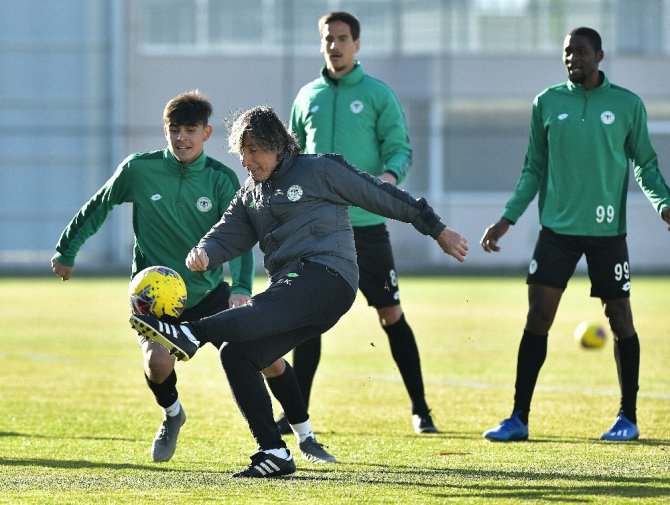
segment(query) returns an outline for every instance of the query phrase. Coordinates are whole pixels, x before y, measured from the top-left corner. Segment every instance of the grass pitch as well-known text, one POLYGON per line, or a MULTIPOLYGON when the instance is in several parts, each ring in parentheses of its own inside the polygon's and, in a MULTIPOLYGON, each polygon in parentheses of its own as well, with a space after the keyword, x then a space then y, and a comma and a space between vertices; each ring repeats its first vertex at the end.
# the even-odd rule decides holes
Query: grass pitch
MULTIPOLYGON (((190 362, 177 364, 179 394, 188 416, 175 457, 167 464, 153 464, 147 451, 162 416, 144 382, 140 352, 128 323, 127 280, 76 277, 64 284, 54 279, 0 279, 0 304, 3 313, 0 362, 0 503, 22 504, 325 503, 519 503, 523 502, 582 503, 670 503, 670 329, 667 306, 670 277, 634 279, 632 304, 642 349, 639 409, 640 442, 616 444, 600 442, 597 437, 609 427, 617 413, 618 391, 611 339, 603 350, 584 351, 573 342, 572 331, 581 320, 605 323, 598 300, 588 298, 588 282, 575 277, 566 292, 550 336, 549 352, 534 398, 529 443, 494 444, 483 440, 480 433, 510 414, 517 348, 526 313, 526 290, 522 275, 514 278, 401 278, 403 306, 419 342, 429 404, 442 434, 416 437, 411 430, 408 399, 375 316, 360 295, 352 310, 325 336, 322 362, 315 381, 310 414, 318 437, 341 462, 334 465, 314 465, 297 460, 298 472, 291 478, 264 481, 230 479, 231 473, 245 466, 256 446, 233 402, 214 350, 209 346, 190 362)), ((294 437, 288 437, 288 446, 298 454, 294 437)))

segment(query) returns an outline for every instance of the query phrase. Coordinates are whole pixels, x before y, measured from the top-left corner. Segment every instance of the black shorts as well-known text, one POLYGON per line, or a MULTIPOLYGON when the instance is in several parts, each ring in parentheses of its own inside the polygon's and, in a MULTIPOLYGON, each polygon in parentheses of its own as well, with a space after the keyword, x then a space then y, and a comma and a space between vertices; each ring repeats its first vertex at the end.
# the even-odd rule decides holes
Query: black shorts
POLYGON ((370 307, 381 308, 393 306, 400 304, 398 282, 389 235, 385 224, 353 228, 355 244, 359 269, 359 288, 365 297, 370 307))
POLYGON ((630 281, 629 258, 625 234, 613 237, 578 236, 558 234, 547 228, 542 228, 537 241, 526 280, 528 284, 538 284, 561 289, 565 289, 582 255, 586 257, 588 272, 591 283, 591 296, 603 299, 629 298, 630 294, 630 281))
POLYGON ((178 319, 180 321, 184 321, 195 320, 212 315, 229 308, 229 300, 231 293, 230 285, 226 282, 223 282, 212 291, 195 306, 186 309, 178 319))

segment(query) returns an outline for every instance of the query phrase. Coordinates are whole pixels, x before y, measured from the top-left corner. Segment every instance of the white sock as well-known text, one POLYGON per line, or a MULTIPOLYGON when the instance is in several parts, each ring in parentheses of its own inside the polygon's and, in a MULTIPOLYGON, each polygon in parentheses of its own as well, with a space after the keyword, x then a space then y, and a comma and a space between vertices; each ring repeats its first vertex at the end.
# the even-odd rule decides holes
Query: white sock
POLYGON ((307 438, 311 437, 315 438, 311 427, 311 423, 309 419, 304 422, 290 425, 296 437, 298 443, 304 442, 307 438))
POLYGON ((163 408, 165 415, 171 417, 178 415, 181 409, 181 405, 179 399, 177 399, 173 404, 166 408, 163 408))
POLYGON ((290 454, 286 448, 279 448, 275 449, 267 449, 262 451, 268 454, 271 454, 282 459, 288 460, 292 459, 291 458, 290 454))

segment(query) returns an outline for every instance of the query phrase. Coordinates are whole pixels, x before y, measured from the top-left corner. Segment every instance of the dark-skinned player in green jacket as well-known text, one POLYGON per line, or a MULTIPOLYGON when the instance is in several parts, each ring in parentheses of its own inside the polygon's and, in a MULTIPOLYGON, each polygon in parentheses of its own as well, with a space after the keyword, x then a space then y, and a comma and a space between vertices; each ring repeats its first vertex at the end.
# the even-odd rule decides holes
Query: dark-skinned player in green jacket
POLYGON ((626 203, 630 164, 637 182, 664 221, 670 223, 670 192, 659 169, 656 153, 649 138, 645 108, 640 98, 629 90, 611 83, 598 67, 604 56, 600 35, 592 28, 580 27, 569 32, 564 41, 563 58, 569 81, 548 88, 536 97, 532 111, 529 144, 521 177, 500 219, 485 230, 480 243, 486 252, 499 251, 498 241, 518 219, 537 194, 541 229, 527 275, 529 309, 518 353, 514 403, 511 416, 482 435, 489 440, 505 442, 527 439, 531 400, 539 373, 546 357, 548 336, 563 293, 581 257, 586 256, 592 296, 600 299, 614 337, 614 350, 621 394, 618 414, 611 428, 600 437, 608 441, 629 441, 639 438, 636 409, 640 358, 640 344, 633 322, 630 300, 631 276, 626 236, 626 203))

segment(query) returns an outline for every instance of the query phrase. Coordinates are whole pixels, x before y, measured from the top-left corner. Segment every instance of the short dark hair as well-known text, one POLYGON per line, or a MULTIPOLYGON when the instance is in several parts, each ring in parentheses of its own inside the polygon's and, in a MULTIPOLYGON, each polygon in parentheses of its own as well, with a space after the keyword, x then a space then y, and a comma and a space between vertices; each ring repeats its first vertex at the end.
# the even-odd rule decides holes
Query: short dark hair
POLYGON ((335 12, 331 12, 321 17, 318 22, 319 33, 322 34, 324 25, 337 21, 345 22, 350 28, 351 34, 354 41, 358 40, 360 36, 360 24, 358 19, 353 15, 347 12, 341 11, 337 11, 335 12))
POLYGON ((241 154, 245 135, 251 136, 263 149, 278 153, 280 159, 287 155, 299 154, 301 150, 296 138, 280 119, 272 108, 268 106, 257 106, 242 113, 230 123, 228 140, 229 152, 239 155, 241 154))
POLYGON ((579 27, 575 28, 568 33, 569 36, 583 36, 587 38, 591 44, 595 52, 602 51, 602 42, 600 34, 594 29, 587 27, 579 27))
POLYGON ((192 90, 180 94, 169 101, 166 105, 163 114, 163 121, 164 125, 186 125, 193 126, 201 124, 205 126, 209 124, 209 119, 213 113, 213 108, 207 97, 198 90, 192 90))

